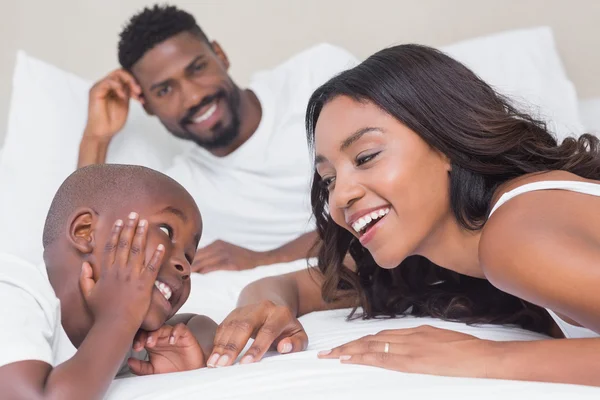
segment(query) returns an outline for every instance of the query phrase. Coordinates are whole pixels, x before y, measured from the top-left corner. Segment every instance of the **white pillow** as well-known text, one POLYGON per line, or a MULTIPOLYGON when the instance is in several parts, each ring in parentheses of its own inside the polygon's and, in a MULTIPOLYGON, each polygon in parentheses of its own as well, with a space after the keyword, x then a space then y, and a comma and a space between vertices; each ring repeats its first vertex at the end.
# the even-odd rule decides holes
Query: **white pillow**
POLYGON ((583 133, 584 129, 579 117, 578 102, 574 85, 567 77, 555 45, 552 31, 548 26, 529 29, 515 30, 469 40, 441 48, 444 52, 463 63, 501 93, 511 97, 520 108, 549 123, 548 127, 561 140, 568 136, 577 136, 583 133))
MULTIPOLYGON (((13 80, 13 88, 10 106, 7 134, 0 163, 0 186, 2 193, 0 200, 0 249, 24 258, 36 264, 42 260, 42 249, 41 238, 47 210, 56 191, 65 178, 76 169, 79 144, 87 118, 88 91, 92 83, 18 51, 13 80)), ((155 118, 148 118, 140 105, 132 101, 129 119, 124 129, 114 140, 109 148, 108 162, 145 165, 163 171, 185 144, 168 134, 155 118)))

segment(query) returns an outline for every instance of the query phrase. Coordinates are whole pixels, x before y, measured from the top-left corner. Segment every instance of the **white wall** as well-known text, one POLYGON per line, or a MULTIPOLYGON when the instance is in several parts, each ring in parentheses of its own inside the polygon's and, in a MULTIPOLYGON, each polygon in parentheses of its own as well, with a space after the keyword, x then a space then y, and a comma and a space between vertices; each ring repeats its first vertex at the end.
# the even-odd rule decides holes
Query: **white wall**
MULTIPOLYGON (((343 46, 362 58, 385 46, 403 42, 415 42, 437 46, 476 36, 514 28, 548 25, 553 28, 561 56, 581 98, 600 96, 600 1, 592 0, 180 0, 170 2, 192 12, 209 37, 220 42, 232 61, 232 76, 241 84, 245 83, 252 71, 274 65, 299 50, 315 43, 325 41, 343 46)), ((22 49, 35 56, 89 79, 96 79, 117 66, 116 55, 117 36, 123 23, 136 11, 153 2, 142 0, 0 0, 0 145, 3 140, 8 109, 12 73, 16 49, 22 49)))

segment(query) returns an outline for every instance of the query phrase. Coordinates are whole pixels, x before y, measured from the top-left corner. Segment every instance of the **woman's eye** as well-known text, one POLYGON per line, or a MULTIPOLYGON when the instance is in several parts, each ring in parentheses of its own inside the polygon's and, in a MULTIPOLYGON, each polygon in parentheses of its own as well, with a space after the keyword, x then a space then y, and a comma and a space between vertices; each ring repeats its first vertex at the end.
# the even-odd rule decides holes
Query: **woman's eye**
POLYGON ((322 178, 321 182, 320 183, 321 187, 327 190, 331 190, 333 184, 335 180, 335 178, 333 177, 328 177, 326 178, 322 178))
POLYGON ((378 152, 376 153, 370 154, 362 156, 357 157, 356 163, 358 167, 370 161, 376 157, 380 152, 378 152))
POLYGON ((172 238, 172 228, 166 225, 163 225, 158 228, 161 229, 171 240, 172 238))

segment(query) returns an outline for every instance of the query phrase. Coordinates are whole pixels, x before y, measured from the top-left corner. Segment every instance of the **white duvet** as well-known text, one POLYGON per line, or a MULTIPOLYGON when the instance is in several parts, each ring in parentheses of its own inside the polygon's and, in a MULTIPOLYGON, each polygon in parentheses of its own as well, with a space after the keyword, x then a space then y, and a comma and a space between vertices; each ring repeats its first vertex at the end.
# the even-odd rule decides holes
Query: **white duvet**
MULTIPOLYGON (((384 320, 346 320, 349 310, 336 310, 309 314, 300 319, 308 334, 310 342, 306 352, 287 355, 270 354, 259 363, 216 369, 205 369, 180 373, 119 379, 112 384, 107 399, 237 399, 252 400, 275 399, 439 399, 443 400, 500 398, 513 399, 600 399, 600 389, 569 385, 460 378, 452 378, 400 373, 370 367, 343 365, 335 360, 318 360, 317 352, 384 329, 407 328, 425 324, 458 331, 493 340, 539 340, 545 336, 515 328, 492 326, 476 327, 430 319, 409 317, 384 320)), ((205 276, 195 275, 192 281, 192 294, 181 312, 193 312, 208 315, 219 323, 235 305, 238 294, 247 283, 265 276, 305 268, 307 263, 301 261, 295 263, 266 267, 244 272, 216 272, 205 276)))

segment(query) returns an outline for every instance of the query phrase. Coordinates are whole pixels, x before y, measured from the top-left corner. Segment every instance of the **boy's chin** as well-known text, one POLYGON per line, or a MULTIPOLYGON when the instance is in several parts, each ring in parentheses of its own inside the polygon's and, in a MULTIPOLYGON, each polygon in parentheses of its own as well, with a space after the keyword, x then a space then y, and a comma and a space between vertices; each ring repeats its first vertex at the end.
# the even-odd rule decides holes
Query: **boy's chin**
POLYGON ((165 316, 158 312, 154 312, 153 313, 151 309, 146 316, 140 327, 140 329, 144 330, 149 332, 157 330, 163 326, 166 322, 169 316, 165 316))

